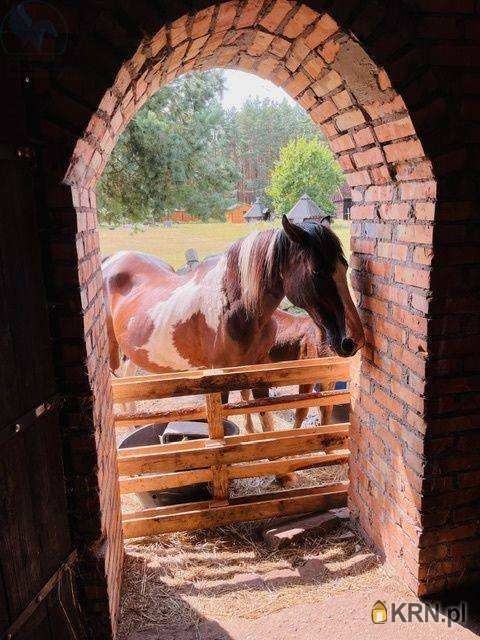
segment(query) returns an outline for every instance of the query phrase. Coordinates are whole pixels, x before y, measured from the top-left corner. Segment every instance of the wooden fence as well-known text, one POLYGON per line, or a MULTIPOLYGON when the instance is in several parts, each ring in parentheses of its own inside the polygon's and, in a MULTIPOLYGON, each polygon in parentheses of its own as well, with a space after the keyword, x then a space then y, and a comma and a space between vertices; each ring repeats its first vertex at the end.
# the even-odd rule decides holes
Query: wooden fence
POLYGON ((231 479, 284 474, 299 470, 346 463, 349 455, 347 447, 349 423, 230 436, 224 435, 223 420, 229 416, 289 409, 347 404, 350 400, 349 390, 296 394, 223 404, 220 392, 253 388, 266 384, 277 387, 319 382, 325 383, 349 379, 350 360, 333 357, 325 358, 211 370, 199 370, 163 375, 151 375, 112 380, 115 403, 205 394, 205 405, 167 411, 151 410, 131 414, 125 412, 116 416, 117 427, 158 422, 204 419, 208 421, 209 438, 168 444, 140 446, 118 450, 118 459, 120 490, 125 493, 159 490, 201 483, 211 483, 212 500, 153 508, 123 515, 123 530, 126 538, 173 531, 201 529, 237 521, 250 520, 316 511, 345 505, 347 493, 347 483, 339 483, 326 486, 285 490, 267 494, 229 498, 229 483, 231 479))

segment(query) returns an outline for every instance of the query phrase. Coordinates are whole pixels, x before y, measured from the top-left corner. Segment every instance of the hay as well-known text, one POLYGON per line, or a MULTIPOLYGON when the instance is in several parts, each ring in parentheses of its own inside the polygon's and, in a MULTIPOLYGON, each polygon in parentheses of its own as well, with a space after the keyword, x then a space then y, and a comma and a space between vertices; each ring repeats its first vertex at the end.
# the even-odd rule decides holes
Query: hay
MULTIPOLYGON (((165 534, 127 544, 121 607, 121 616, 118 640, 127 640, 132 632, 161 627, 174 637, 188 631, 190 637, 196 637, 199 625, 205 617, 219 620, 230 617, 255 618, 296 604, 317 602, 333 593, 377 583, 382 571, 376 557, 356 540, 340 540, 346 529, 339 529, 326 536, 311 535, 283 549, 273 550, 265 544, 262 534, 269 521, 239 523, 206 531, 165 534)), ((347 464, 296 472, 298 486, 306 487, 338 482, 347 478, 347 464)), ((238 480, 231 482, 231 496, 269 492, 281 488, 273 476, 238 480)), ((122 499, 123 510, 130 511, 142 509, 135 495, 124 495, 122 499)), ((291 422, 274 414, 275 429, 292 428, 291 422)), ((243 432, 243 416, 235 416, 235 420, 243 432)))

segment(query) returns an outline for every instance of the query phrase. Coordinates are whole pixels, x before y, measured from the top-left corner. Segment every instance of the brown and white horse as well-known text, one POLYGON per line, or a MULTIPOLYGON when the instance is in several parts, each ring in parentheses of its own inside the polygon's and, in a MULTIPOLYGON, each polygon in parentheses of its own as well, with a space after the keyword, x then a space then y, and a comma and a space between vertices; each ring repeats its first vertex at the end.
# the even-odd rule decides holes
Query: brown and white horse
MULTIPOLYGON (((305 309, 316 325, 324 331, 329 345, 334 352, 342 356, 352 356, 364 343, 363 328, 348 288, 346 274, 347 266, 338 237, 326 225, 310 222, 294 225, 284 216, 282 220, 283 228, 255 232, 234 243, 225 254, 205 260, 192 272, 182 275, 178 274, 166 263, 152 256, 135 252, 120 252, 106 259, 103 264, 104 291, 106 300, 110 361, 112 372, 120 366, 120 351, 135 365, 149 372, 168 372, 200 367, 220 367, 269 362, 269 353, 275 341, 276 329, 274 313, 285 295, 295 306, 305 309)), ((252 390, 255 398, 268 396, 268 387, 252 390)), ((261 417, 263 429, 271 429, 270 417, 266 414, 261 417)))
MULTIPOLYGON (((326 340, 325 331, 317 326, 309 316, 294 314, 278 308, 273 315, 276 325, 275 341, 269 353, 270 362, 294 361, 300 359, 324 357, 334 355, 326 340)), ((320 408, 318 412, 321 417, 321 424, 328 424, 332 414, 333 406, 325 406, 320 408)), ((308 413, 308 408, 300 408, 295 411, 295 428, 300 428, 308 413)), ((254 432, 253 422, 251 414, 246 414, 245 419, 245 430, 250 433, 254 432)), ((299 385, 299 393, 309 393, 314 389, 314 384, 299 385)), ((321 391, 334 389, 335 383, 319 385, 321 391)), ((243 400, 250 400, 250 390, 243 390, 241 394, 243 400)))

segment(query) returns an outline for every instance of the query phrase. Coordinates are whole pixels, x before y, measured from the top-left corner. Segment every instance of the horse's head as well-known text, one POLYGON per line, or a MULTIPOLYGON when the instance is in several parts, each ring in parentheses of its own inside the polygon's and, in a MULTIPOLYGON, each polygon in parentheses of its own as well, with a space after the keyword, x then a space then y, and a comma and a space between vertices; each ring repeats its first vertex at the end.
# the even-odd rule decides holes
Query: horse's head
POLYGON ((284 250, 283 255, 282 276, 285 295, 295 305, 306 310, 317 326, 325 330, 329 344, 338 355, 346 357, 352 355, 364 345, 365 340, 363 328, 356 308, 351 297, 347 281, 347 263, 343 253, 340 241, 333 231, 325 224, 308 221, 298 225, 289 221, 287 217, 282 217, 284 250))

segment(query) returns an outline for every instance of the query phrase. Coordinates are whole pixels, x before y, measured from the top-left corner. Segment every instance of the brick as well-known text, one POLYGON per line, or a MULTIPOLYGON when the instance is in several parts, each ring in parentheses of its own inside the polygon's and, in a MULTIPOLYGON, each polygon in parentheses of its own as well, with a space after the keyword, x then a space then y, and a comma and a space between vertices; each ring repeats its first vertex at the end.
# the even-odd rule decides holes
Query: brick
POLYGON ((219 5, 219 9, 216 20, 214 30, 217 32, 222 32, 230 29, 233 24, 236 15, 237 7, 237 2, 234 0, 229 1, 231 2, 225 2, 219 5))
POLYGON ((209 30, 211 23, 215 7, 211 6, 197 13, 194 18, 191 31, 191 37, 194 39, 198 38, 207 34, 209 30))
POLYGON ((430 247, 415 247, 413 255, 413 260, 415 263, 429 265, 431 264, 433 255, 433 249, 430 247))
POLYGON ((326 40, 338 30, 338 26, 334 20, 327 14, 324 14, 311 31, 306 38, 307 45, 312 49, 316 48, 320 44, 326 40))
POLYGON ((188 35, 186 28, 188 20, 188 16, 184 16, 180 18, 172 23, 169 34, 171 47, 175 47, 187 39, 188 35))
POLYGON ((299 67, 302 62, 309 54, 311 50, 306 44, 304 40, 298 37, 294 42, 288 54, 286 61, 286 65, 289 70, 293 72, 299 67))
POLYGON ((270 52, 280 58, 284 58, 291 45, 289 41, 278 36, 273 39, 273 41, 270 48, 270 52))
MULTIPOLYGON (((318 106, 313 109, 310 114, 314 122, 321 123, 329 118, 336 113, 336 108, 334 104, 331 100, 325 100, 318 106)), ((331 141, 329 146, 333 146, 333 141, 331 141)))
POLYGON ((431 244, 433 237, 433 227, 429 225, 408 224, 410 225, 401 225, 397 227, 397 239, 404 242, 409 242, 417 244, 431 244))
POLYGON ((242 29, 253 26, 264 4, 258 0, 248 0, 236 22, 237 29, 242 29))
POLYGON ((301 5, 299 9, 292 18, 288 21, 283 30, 283 34, 288 38, 296 38, 311 24, 318 18, 318 13, 311 9, 306 5, 301 5))
POLYGON ((257 31, 252 42, 247 50, 251 55, 255 56, 259 56, 266 52, 274 38, 274 35, 260 31, 257 31))
POLYGON ((414 205, 414 215, 417 220, 422 220, 433 221, 435 217, 435 203, 431 202, 419 202, 414 205))
POLYGON ((353 154, 353 160, 357 168, 362 168, 370 165, 379 164, 383 162, 383 157, 381 151, 378 147, 373 147, 371 149, 353 154))
POLYGON ((319 97, 323 97, 323 96, 337 88, 342 85, 343 81, 340 75, 335 70, 331 70, 324 76, 312 85, 312 89, 319 97))
MULTIPOLYGON (((353 133, 353 136, 356 143, 357 147, 366 146, 374 143, 375 141, 374 137, 370 128, 371 127, 366 127, 360 130, 353 133)), ((335 96, 333 96, 333 100, 335 101, 335 96)))
POLYGON ((365 197, 366 202, 387 202, 392 200, 394 196, 394 190, 393 186, 389 185, 383 186, 372 186, 368 188, 366 192, 365 197))
POLYGON ((259 24, 269 31, 274 32, 292 9, 294 4, 286 0, 276 0, 272 7, 262 19, 261 19, 259 24))
POLYGON ((378 256, 380 257, 402 261, 406 261, 408 253, 408 248, 406 245, 402 245, 395 243, 386 243, 382 242, 378 244, 378 256))
POLYGON ((384 151, 388 162, 393 162, 405 160, 412 158, 419 158, 424 156, 422 145, 418 140, 411 140, 407 141, 390 144, 384 146, 384 151))
MULTIPOLYGON (((309 86, 310 82, 309 78, 301 72, 297 71, 289 81, 283 87, 286 92, 289 93, 292 97, 296 97, 300 93, 307 87, 309 86)), ((315 122, 315 119, 312 111, 312 116, 315 122)))
POLYGON ((385 220, 406 220, 409 215, 411 205, 408 203, 397 203, 393 204, 385 204, 381 205, 380 212, 380 217, 385 220))
POLYGON ((398 180, 416 180, 432 178, 433 174, 430 162, 426 161, 416 162, 411 161, 397 165, 396 170, 396 176, 398 180))
POLYGON ((409 117, 406 117, 401 119, 389 122, 389 123, 379 125, 374 128, 376 136, 380 142, 390 141, 405 137, 412 136, 416 134, 412 123, 409 117))
POLYGON ((400 96, 396 96, 394 99, 388 102, 381 102, 377 101, 370 104, 365 104, 364 107, 372 119, 382 118, 390 115, 393 113, 399 113, 406 110, 405 104, 400 96))
POLYGON ((363 186, 370 184, 370 177, 368 171, 363 170, 359 171, 350 173, 345 176, 347 182, 350 187, 363 186))
POLYGON ((427 182, 422 182, 400 183, 400 195, 403 200, 420 200, 434 198, 436 194, 436 184, 432 180, 427 182))
POLYGON ((336 118, 336 124, 338 128, 342 131, 346 130, 359 125, 365 122, 365 119, 362 112, 358 109, 357 109, 343 113, 336 118))
POLYGON ((340 49, 340 42, 336 40, 329 40, 318 50, 323 59, 329 64, 333 63, 340 49))
POLYGON ((351 207, 350 212, 350 216, 352 220, 376 219, 376 209, 374 205, 356 205, 351 207))
POLYGON ((395 266, 395 280, 400 283, 415 286, 421 288, 428 289, 430 282, 430 275, 429 271, 402 266, 395 266))
MULTIPOLYGON (((345 134, 345 135, 329 140, 329 144, 332 150, 337 153, 355 148, 355 144, 352 138, 349 134, 345 134)), ((328 109, 327 112, 328 113, 327 117, 331 117, 336 111, 335 107, 332 102, 333 106, 328 109)))
MULTIPOLYGON (((313 92, 309 89, 307 89, 298 100, 299 104, 306 110, 310 110, 313 106, 317 104, 317 99, 313 92)), ((327 137, 329 135, 327 131, 326 133, 327 137)))
POLYGON ((343 90, 336 94, 331 97, 339 109, 343 109, 348 107, 352 105, 352 100, 347 90, 343 90))
POLYGON ((325 68, 325 64, 319 56, 315 54, 311 54, 303 63, 303 67, 312 78, 315 79, 320 75, 321 71, 325 68))

